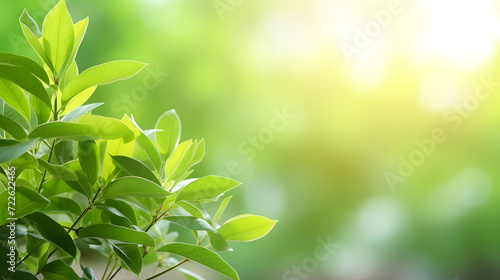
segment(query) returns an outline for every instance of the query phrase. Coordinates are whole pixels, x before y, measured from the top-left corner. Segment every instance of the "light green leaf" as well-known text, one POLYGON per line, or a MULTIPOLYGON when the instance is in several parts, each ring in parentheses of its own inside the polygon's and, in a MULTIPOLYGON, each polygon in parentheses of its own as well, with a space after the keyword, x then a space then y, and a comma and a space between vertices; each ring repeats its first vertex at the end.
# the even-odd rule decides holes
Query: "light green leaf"
POLYGON ((62 100, 64 104, 79 93, 89 88, 94 86, 108 84, 117 81, 126 79, 138 73, 146 64, 133 61, 114 61, 92 67, 86 70, 67 84, 63 92, 62 100))
POLYGON ((228 196, 222 201, 215 215, 214 214, 213 222, 215 223, 219 220, 227 206, 229 202, 232 198, 232 196, 228 196))
POLYGON ((107 185, 103 190, 101 199, 106 199, 115 197, 128 196, 140 197, 153 198, 160 198, 165 197, 170 194, 159 185, 153 182, 143 178, 131 176, 128 177, 123 177, 116 180, 107 185))
POLYGON ((41 32, 38 26, 25 9, 19 20, 23 33, 31 46, 46 65, 48 65, 49 69, 53 70, 53 68, 45 53, 45 52, 39 40, 42 36, 41 32))
POLYGON ((80 278, 70 266, 69 266, 61 260, 55 260, 50 263, 46 264, 42 270, 41 273, 44 277, 44 279, 49 280, 80 280, 80 278))
POLYGON ((38 160, 38 165, 42 167, 47 171, 56 179, 64 181, 77 181, 77 176, 72 171, 65 167, 61 165, 60 166, 51 164, 40 158, 38 160))
POLYGON ((90 104, 78 107, 70 112, 64 116, 61 120, 65 122, 70 122, 74 120, 88 112, 104 104, 105 103, 94 103, 90 104))
POLYGON ((121 170, 125 171, 128 175, 140 177, 146 179, 155 183, 161 185, 160 181, 158 179, 152 172, 148 167, 141 162, 133 158, 124 156, 111 156, 114 162, 121 170))
POLYGON ((181 267, 178 267, 178 269, 183 275, 187 280, 206 280, 203 277, 193 272, 181 267))
POLYGON ((157 171, 160 171, 161 166, 162 162, 159 153, 156 148, 153 144, 150 138, 146 136, 144 132, 135 121, 132 116, 132 122, 136 128, 140 131, 140 133, 136 140, 139 145, 146 153, 149 159, 157 171))
POLYGON ((265 217, 254 215, 247 214, 235 217, 229 220, 222 226, 217 230, 224 238, 228 240, 239 241, 253 241, 261 238, 267 235, 272 229, 277 222, 277 220, 271 220, 265 217))
POLYGON ((36 212, 24 217, 24 220, 28 222, 37 232, 49 242, 56 246, 60 248, 72 256, 76 258, 76 248, 75 244, 70 236, 62 226, 57 222, 48 216, 40 212, 36 212))
POLYGON ((132 224, 137 225, 137 221, 136 214, 133 208, 127 203, 123 201, 115 199, 109 199, 104 201, 104 204, 115 208, 116 209, 131 221, 132 224))
POLYGON ((10 141, 0 141, 0 163, 6 162, 14 159, 20 156, 30 149, 35 143, 38 139, 32 139, 26 142, 10 141))
MULTIPOLYGON (((7 222, 7 218, 12 217, 17 218, 21 218, 25 216, 48 206, 50 201, 40 194, 33 190, 26 187, 20 186, 16 187, 15 216, 9 216, 7 211, 1 211, 0 216, 1 226, 7 222)), ((7 190, 0 194, 0 200, 7 204, 9 194, 7 190)))
MULTIPOLYGON (((31 97, 30 100, 29 100, 34 113, 35 113, 34 116, 36 116, 36 122, 32 121, 31 123, 35 124, 33 125, 46 123, 49 119, 52 113, 52 109, 45 105, 40 99, 31 97)), ((47 90, 51 90, 49 87, 47 90)))
POLYGON ((0 98, 6 103, 19 113, 29 122, 31 113, 30 106, 27 98, 20 87, 14 83, 4 79, 0 78, 0 98))
POLYGON ((164 246, 158 249, 158 251, 172 253, 199 263, 208 267, 226 276, 230 279, 239 280, 239 277, 236 271, 228 264, 217 254, 205 248, 183 243, 172 243, 164 246))
POLYGON ((214 232, 215 234, 215 231, 211 225, 207 222, 204 220, 196 217, 190 216, 168 216, 163 219, 179 225, 187 229, 192 230, 201 230, 205 231, 214 232))
POLYGON ((37 24, 36 23, 29 14, 25 8, 19 20, 19 22, 25 25, 32 33, 37 39, 42 37, 42 34, 37 24))
POLYGON ((13 160, 10 163, 11 166, 15 166, 17 168, 36 169, 38 167, 38 163, 36 158, 32 156, 29 152, 27 152, 13 160))
POLYGON ((100 164, 98 150, 96 143, 92 140, 88 141, 80 141, 78 147, 79 162, 83 172, 86 176, 88 180, 90 185, 94 185, 97 180, 99 173, 99 166, 100 164))
POLYGON ((22 68, 26 70, 44 82, 49 85, 50 81, 43 67, 36 62, 27 57, 18 55, 12 53, 4 52, 0 52, 0 63, 4 63, 22 68))
POLYGON ((77 108, 88 100, 96 90, 97 86, 93 86, 81 92, 72 98, 70 101, 63 105, 62 110, 62 115, 68 114, 68 113, 77 108))
POLYGON ((74 215, 77 217, 82 213, 82 209, 80 205, 74 200, 69 198, 63 197, 55 196, 48 199, 50 200, 50 204, 46 212, 52 212, 65 214, 69 214, 69 213, 74 215))
POLYGON ((29 139, 38 138, 44 139, 62 137, 74 140, 89 140, 93 138, 110 139, 117 139, 132 133, 128 127, 124 124, 120 120, 93 115, 85 115, 80 118, 78 123, 74 123, 58 121, 46 123, 36 127, 28 136, 29 139))
POLYGON ((56 157, 60 164, 64 164, 69 161, 73 160, 74 156, 73 155, 73 141, 64 140, 57 143, 54 148, 54 154, 56 157))
POLYGON ((157 146, 161 156, 164 161, 166 160, 178 144, 180 139, 181 133, 181 123, 178 115, 175 110, 170 110, 161 115, 156 125, 156 130, 155 137, 157 146))
POLYGON ((138 245, 134 244, 115 244, 111 243, 113 250, 116 254, 123 262, 129 270, 138 276, 142 270, 143 263, 142 256, 139 249, 138 245))
POLYGON ((58 76, 59 80, 60 79, 64 78, 60 75, 65 73, 66 71, 74 61, 79 48, 84 37, 88 26, 89 19, 88 17, 73 25, 75 26, 74 27, 74 44, 72 50, 70 54, 67 58, 62 66, 58 76))
POLYGON ((94 237, 99 238, 110 239, 129 243, 136 244, 140 244, 151 247, 155 247, 155 243, 152 237, 148 234, 142 231, 132 229, 124 227, 114 225, 106 224, 97 224, 93 225, 90 225, 78 231, 78 235, 83 238, 84 237, 94 237))
POLYGON ((177 204, 193 216, 201 219, 205 219, 205 216, 202 211, 192 204, 188 202, 184 201, 181 201, 177 203, 177 204))
POLYGON ((221 194, 228 191, 241 184, 241 183, 228 178, 216 176, 207 176, 196 180, 190 183, 183 188, 178 193, 176 197, 175 202, 183 200, 199 200, 208 199, 216 197, 221 194))
POLYGON ((4 129, 5 131, 11 135, 16 139, 21 140, 26 138, 27 136, 26 132, 24 129, 20 124, 4 115, 0 115, 0 128, 4 129))
POLYGON ((189 140, 178 145, 172 154, 167 161, 165 168, 165 172, 167 180, 166 184, 169 188, 173 186, 180 181, 184 179, 187 175, 190 169, 196 164, 200 162, 203 157, 204 153, 204 140, 192 142, 193 141, 189 140))
POLYGON ((47 15, 43 23, 43 45, 46 53, 56 73, 59 73, 60 68, 72 52, 74 43, 74 29, 72 20, 65 3, 64 0, 61 0, 47 15))

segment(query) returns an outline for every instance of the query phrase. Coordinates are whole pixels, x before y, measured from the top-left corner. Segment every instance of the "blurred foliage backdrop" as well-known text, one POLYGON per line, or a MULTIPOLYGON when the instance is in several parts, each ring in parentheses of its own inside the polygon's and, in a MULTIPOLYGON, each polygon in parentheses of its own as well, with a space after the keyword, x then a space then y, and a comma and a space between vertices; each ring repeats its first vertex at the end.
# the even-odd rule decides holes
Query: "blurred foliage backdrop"
MULTIPOLYGON (((199 1, 191 0, 67 0, 74 22, 90 15, 90 25, 76 61, 83 69, 107 61, 128 58, 149 63, 148 69, 132 79, 98 89, 90 102, 107 102, 95 113, 119 118, 131 113, 143 128, 153 128, 155 120, 167 109, 176 109, 183 122, 183 139, 206 138, 207 156, 195 172, 227 175, 244 183, 231 207, 232 213, 250 212, 281 220, 268 237, 253 244, 233 244, 236 251, 224 255, 245 279, 419 279, 500 279, 500 175, 498 171, 500 154, 500 90, 493 81, 499 80, 499 2, 495 0, 466 1, 322 0, 240 0, 199 1), (314 251, 322 244, 318 238, 339 244, 319 261, 314 251), (441 143, 431 140, 437 128, 441 133, 441 143)), ((37 58, 22 36, 18 19, 25 7, 39 24, 56 0, 0 0, 0 49, 37 58)))

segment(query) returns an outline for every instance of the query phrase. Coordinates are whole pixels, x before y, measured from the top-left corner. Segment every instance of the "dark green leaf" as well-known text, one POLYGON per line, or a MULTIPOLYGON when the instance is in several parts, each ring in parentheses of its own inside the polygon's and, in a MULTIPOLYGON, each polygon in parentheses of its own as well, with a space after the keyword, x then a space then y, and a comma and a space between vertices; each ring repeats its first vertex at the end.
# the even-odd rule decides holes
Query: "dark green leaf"
POLYGON ((152 172, 148 167, 141 162, 133 158, 124 156, 111 156, 115 164, 129 175, 140 177, 151 181, 159 185, 162 185, 158 179, 152 172))
POLYGON ((170 194, 159 185, 151 181, 138 177, 129 176, 131 177, 123 177, 112 182, 103 189, 102 195, 101 199, 105 199, 115 197, 125 196, 129 196, 151 198, 160 198, 165 197, 170 194))
POLYGON ((74 200, 69 198, 63 197, 54 196, 49 199, 50 200, 50 204, 47 211, 45 212, 55 212, 64 214, 68 214, 70 213, 76 216, 78 216, 82 213, 82 209, 80 205, 74 200))
POLYGON ((41 273, 44 277, 44 279, 49 280, 79 280, 80 278, 70 266, 69 266, 61 260, 56 260, 49 263, 42 269, 41 273))
POLYGON ((123 262, 129 270, 138 276, 142 270, 143 262, 141 253, 137 244, 115 244, 111 243, 113 250, 116 254, 123 262))
POLYGON ((98 280, 93 271, 92 268, 88 267, 85 267, 83 270, 84 273, 86 277, 88 277, 89 280, 98 280))
POLYGON ((99 158, 98 149, 95 141, 91 140, 91 141, 79 141, 78 152, 80 165, 84 174, 86 175, 89 181, 90 185, 94 185, 97 180, 99 173, 99 167, 100 163, 99 158))
POLYGON ((123 201, 115 199, 107 199, 109 200, 105 200, 104 204, 115 208, 119 211, 133 223, 131 224, 137 225, 137 221, 136 214, 133 208, 127 203, 123 201))
POLYGON ((17 66, 12 64, 6 63, 0 63, 0 78, 8 80, 16 84, 41 100, 47 107, 51 108, 51 102, 48 94, 44 87, 38 78, 33 75, 30 71, 25 68, 17 66))
POLYGON ((21 140, 26 138, 27 136, 26 132, 22 126, 20 124, 13 120, 5 116, 0 114, 0 128, 4 129, 5 131, 11 135, 16 139, 21 140))
POLYGON ((96 224, 85 227, 77 232, 80 237, 94 237, 108 239, 116 240, 129 243, 137 244, 141 244, 147 246, 154 247, 155 243, 152 237, 148 234, 142 231, 136 230, 114 225, 106 224, 96 224))
POLYGON ((17 270, 16 270, 13 276, 12 280, 37 280, 37 278, 32 274, 28 272, 17 270))
POLYGON ((199 263, 204 265, 226 276, 231 279, 235 280, 239 280, 239 277, 236 271, 228 264, 217 254, 205 248, 183 243, 172 243, 164 246, 158 249, 158 251, 163 252, 167 252, 172 253, 199 263))
POLYGON ((76 257, 76 248, 75 244, 70 236, 62 226, 57 222, 48 216, 44 214, 39 212, 35 212, 23 218, 42 236, 49 242, 65 251, 71 255, 71 256, 76 257))
POLYGON ((51 83, 50 82, 46 72, 45 72, 44 68, 34 61, 27 57, 14 54, 5 52, 0 52, 0 64, 4 63, 23 68, 27 70, 34 75, 47 84, 51 83))

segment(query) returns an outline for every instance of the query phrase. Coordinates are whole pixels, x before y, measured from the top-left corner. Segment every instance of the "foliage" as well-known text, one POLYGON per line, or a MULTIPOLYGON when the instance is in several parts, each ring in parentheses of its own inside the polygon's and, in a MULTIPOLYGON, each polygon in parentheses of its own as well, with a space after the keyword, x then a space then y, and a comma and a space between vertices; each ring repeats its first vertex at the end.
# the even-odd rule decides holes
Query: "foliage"
MULTIPOLYGON (((20 25, 26 38, 43 63, 43 66, 26 57, 0 51, 0 199, 6 203, 14 188, 9 188, 9 180, 15 179, 15 212, 0 211, 2 258, 8 252, 9 218, 17 218, 16 243, 25 243, 25 247, 16 247, 16 269, 14 273, 8 270, 5 260, 0 266, 1 279, 33 279, 41 273, 46 279, 97 279, 92 269, 81 262, 83 254, 93 250, 105 256, 109 260, 101 279, 113 279, 122 268, 139 276, 145 265, 153 263, 165 270, 147 279, 152 279, 178 268, 187 261, 194 261, 214 270, 231 279, 239 279, 238 275, 215 251, 231 251, 226 240, 251 241, 264 237, 277 222, 257 215, 241 215, 219 225, 219 220, 231 197, 222 198, 225 193, 241 184, 231 179, 217 176, 188 179, 193 167, 202 160, 205 152, 205 141, 189 140, 180 143, 181 127, 179 117, 173 109, 160 116, 155 129, 144 130, 126 114, 121 120, 92 114, 101 103, 83 105, 99 86, 132 77, 147 65, 134 61, 113 61, 92 67, 80 73, 75 58, 87 28, 88 18, 74 24, 63 0, 46 15, 42 31, 25 10, 20 18, 20 25), (175 241, 180 234, 186 240, 191 231, 195 245, 175 241), (211 215, 206 206, 219 203, 218 210, 211 215), (73 270, 75 266, 81 266, 82 276, 73 270), (173 255, 181 257, 177 264, 173 255)), ((193 273, 180 269, 187 279, 193 279, 193 273)))

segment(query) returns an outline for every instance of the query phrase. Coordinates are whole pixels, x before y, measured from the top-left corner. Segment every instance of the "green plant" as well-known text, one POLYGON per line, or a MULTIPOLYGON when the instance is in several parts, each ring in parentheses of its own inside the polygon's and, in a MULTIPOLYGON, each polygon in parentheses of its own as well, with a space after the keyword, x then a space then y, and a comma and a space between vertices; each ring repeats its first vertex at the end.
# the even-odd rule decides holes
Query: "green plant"
POLYGON ((189 279, 202 279, 179 266, 188 261, 198 262, 232 279, 239 279, 238 274, 214 251, 231 251, 227 241, 252 241, 265 236, 277 222, 254 214, 237 216, 219 226, 219 220, 231 197, 223 195, 240 184, 232 179, 210 175, 197 179, 187 179, 195 165, 202 160, 205 150, 205 142, 188 140, 179 144, 181 129, 180 119, 174 110, 167 111, 159 119, 154 130, 144 131, 126 114, 121 120, 92 114, 91 110, 103 104, 84 104, 98 86, 129 78, 147 65, 133 61, 115 61, 96 66, 79 73, 75 58, 86 31, 88 18, 74 24, 63 0, 46 15, 42 32, 25 10, 20 18, 20 24, 25 37, 43 62, 43 66, 26 57, 0 51, 0 199, 4 208, 0 212, 0 279, 36 279, 36 275, 41 274, 47 279, 97 279, 92 269, 81 262, 81 256, 93 249, 109 259, 100 279, 113 279, 122 268, 139 276, 145 264, 155 264, 160 271, 147 279, 153 279, 177 268, 189 279), (174 241, 178 235, 193 233, 193 245, 174 241), (207 210, 211 203, 216 205, 211 216, 207 210), (84 275, 78 275, 73 269, 79 265, 84 275), (172 254, 181 258, 173 263, 172 254), (168 229, 174 223, 176 228, 168 229))

